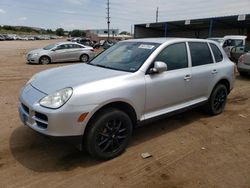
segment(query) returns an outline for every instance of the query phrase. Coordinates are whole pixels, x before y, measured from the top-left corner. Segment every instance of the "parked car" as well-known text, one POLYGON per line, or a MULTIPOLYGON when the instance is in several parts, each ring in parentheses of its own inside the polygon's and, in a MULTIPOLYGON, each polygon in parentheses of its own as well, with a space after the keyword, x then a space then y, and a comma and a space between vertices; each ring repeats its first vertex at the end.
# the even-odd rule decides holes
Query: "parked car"
POLYGON ((37 63, 44 64, 48 64, 52 62, 61 62, 74 61, 78 61, 87 62, 95 56, 94 51, 92 47, 88 47, 77 43, 69 42, 62 42, 60 43, 52 44, 45 47, 41 49, 38 49, 30 51, 26 56, 27 62, 30 63, 34 63, 39 64, 37 63))
POLYGON ((51 69, 34 75, 27 83, 20 93, 20 102, 19 111, 22 122, 39 133, 51 136, 72 136, 82 138, 79 144, 84 144, 88 152, 93 156, 105 160, 113 158, 121 154, 128 145, 134 127, 144 122, 192 108, 203 104, 211 115, 216 115, 222 113, 226 103, 227 97, 234 85, 234 75, 235 65, 230 61, 221 47, 215 42, 208 40, 196 39, 154 38, 152 39, 138 39, 123 41, 111 47, 92 60, 89 64, 80 64, 51 69))
POLYGON ((245 76, 249 74, 250 72, 250 52, 246 53, 240 56, 239 60, 237 65, 238 71, 239 72, 241 76, 245 76))
POLYGON ((2 35, 5 37, 5 40, 15 40, 15 36, 13 35, 7 34, 2 35))
POLYGON ((4 41, 5 39, 6 38, 2 35, 0 35, 0 41, 4 41))
POLYGON ((81 38, 81 37, 74 37, 76 38, 72 38, 71 41, 73 42, 77 42, 82 39, 81 38))
POLYGON ((113 41, 105 41, 103 45, 103 47, 105 50, 109 48, 115 44, 117 43, 113 41))
POLYGON ((219 43, 223 48, 228 56, 232 61, 237 62, 240 56, 245 53, 247 49, 245 48, 246 44, 246 40, 247 36, 239 35, 227 35, 221 38, 217 37, 208 39, 213 40, 219 43))

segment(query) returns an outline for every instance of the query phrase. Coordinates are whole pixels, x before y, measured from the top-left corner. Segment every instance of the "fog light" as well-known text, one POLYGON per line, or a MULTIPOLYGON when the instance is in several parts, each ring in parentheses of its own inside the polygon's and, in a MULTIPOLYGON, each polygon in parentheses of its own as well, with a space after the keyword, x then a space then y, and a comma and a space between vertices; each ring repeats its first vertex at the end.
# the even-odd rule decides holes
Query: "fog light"
POLYGON ((80 115, 78 119, 78 122, 83 122, 87 116, 88 114, 89 113, 84 113, 80 115))

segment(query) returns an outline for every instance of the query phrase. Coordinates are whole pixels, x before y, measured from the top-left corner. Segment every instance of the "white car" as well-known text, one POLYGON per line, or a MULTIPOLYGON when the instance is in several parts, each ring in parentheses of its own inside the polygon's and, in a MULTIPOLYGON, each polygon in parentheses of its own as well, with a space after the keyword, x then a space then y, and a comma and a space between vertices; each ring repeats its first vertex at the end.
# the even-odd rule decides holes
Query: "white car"
POLYGON ((60 43, 52 44, 40 49, 33 50, 28 53, 27 52, 26 58, 28 63, 43 64, 48 64, 54 62, 63 62, 78 61, 87 62, 92 59, 95 55, 94 50, 92 47, 82 45, 77 43, 71 42, 62 42, 60 43))
POLYGON ((216 115, 222 113, 226 103, 227 97, 234 85, 234 71, 235 65, 230 61, 221 47, 215 42, 207 40, 167 38, 154 38, 152 39, 138 39, 119 42, 96 57, 90 63, 74 65, 51 69, 38 73, 25 85, 20 94, 20 104, 19 109, 21 120, 28 126, 43 135, 76 137, 80 138, 80 145, 84 144, 87 150, 92 156, 103 159, 111 159, 122 153, 128 145, 134 127, 144 122, 192 108, 203 104, 211 115, 216 115))

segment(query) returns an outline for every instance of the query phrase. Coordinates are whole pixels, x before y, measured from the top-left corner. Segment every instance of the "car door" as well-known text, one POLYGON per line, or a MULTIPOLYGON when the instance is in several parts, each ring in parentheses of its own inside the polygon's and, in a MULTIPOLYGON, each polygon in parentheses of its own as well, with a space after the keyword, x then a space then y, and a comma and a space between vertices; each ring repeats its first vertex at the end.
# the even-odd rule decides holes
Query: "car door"
POLYGON ((80 57, 83 53, 84 47, 77 44, 74 44, 73 46, 74 48, 73 52, 72 56, 73 54, 73 58, 75 61, 79 61, 80 59, 80 57))
POLYGON ((62 44, 58 46, 54 51, 51 56, 52 56, 53 61, 58 62, 66 61, 69 60, 68 51, 68 46, 66 44, 62 44))
POLYGON ((190 53, 192 65, 191 72, 192 79, 191 82, 191 95, 193 100, 197 100, 199 101, 206 100, 206 99, 209 94, 211 86, 213 84, 213 79, 216 75, 218 70, 217 70, 213 60, 211 52, 207 42, 188 42, 190 53))
POLYGON ((187 50, 185 41, 180 43, 171 44, 161 51, 154 61, 161 61, 167 64, 167 71, 157 74, 146 74, 145 78, 146 82, 146 91, 145 114, 145 119, 151 118, 177 109, 181 107, 183 103, 187 102, 190 98, 190 87, 191 69, 189 65, 187 50))

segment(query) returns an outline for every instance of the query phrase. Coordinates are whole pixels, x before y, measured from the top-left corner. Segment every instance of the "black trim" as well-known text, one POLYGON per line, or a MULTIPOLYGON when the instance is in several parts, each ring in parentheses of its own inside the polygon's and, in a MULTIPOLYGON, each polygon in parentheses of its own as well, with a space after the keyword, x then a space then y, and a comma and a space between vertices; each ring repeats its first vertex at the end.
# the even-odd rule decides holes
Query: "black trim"
POLYGON ((137 126, 140 127, 138 126, 143 126, 143 125, 151 123, 156 121, 159 120, 167 118, 180 113, 190 110, 194 108, 196 108, 203 105, 207 103, 209 101, 205 101, 198 103, 178 110, 177 110, 161 115, 151 118, 141 121, 138 120, 137 126))

